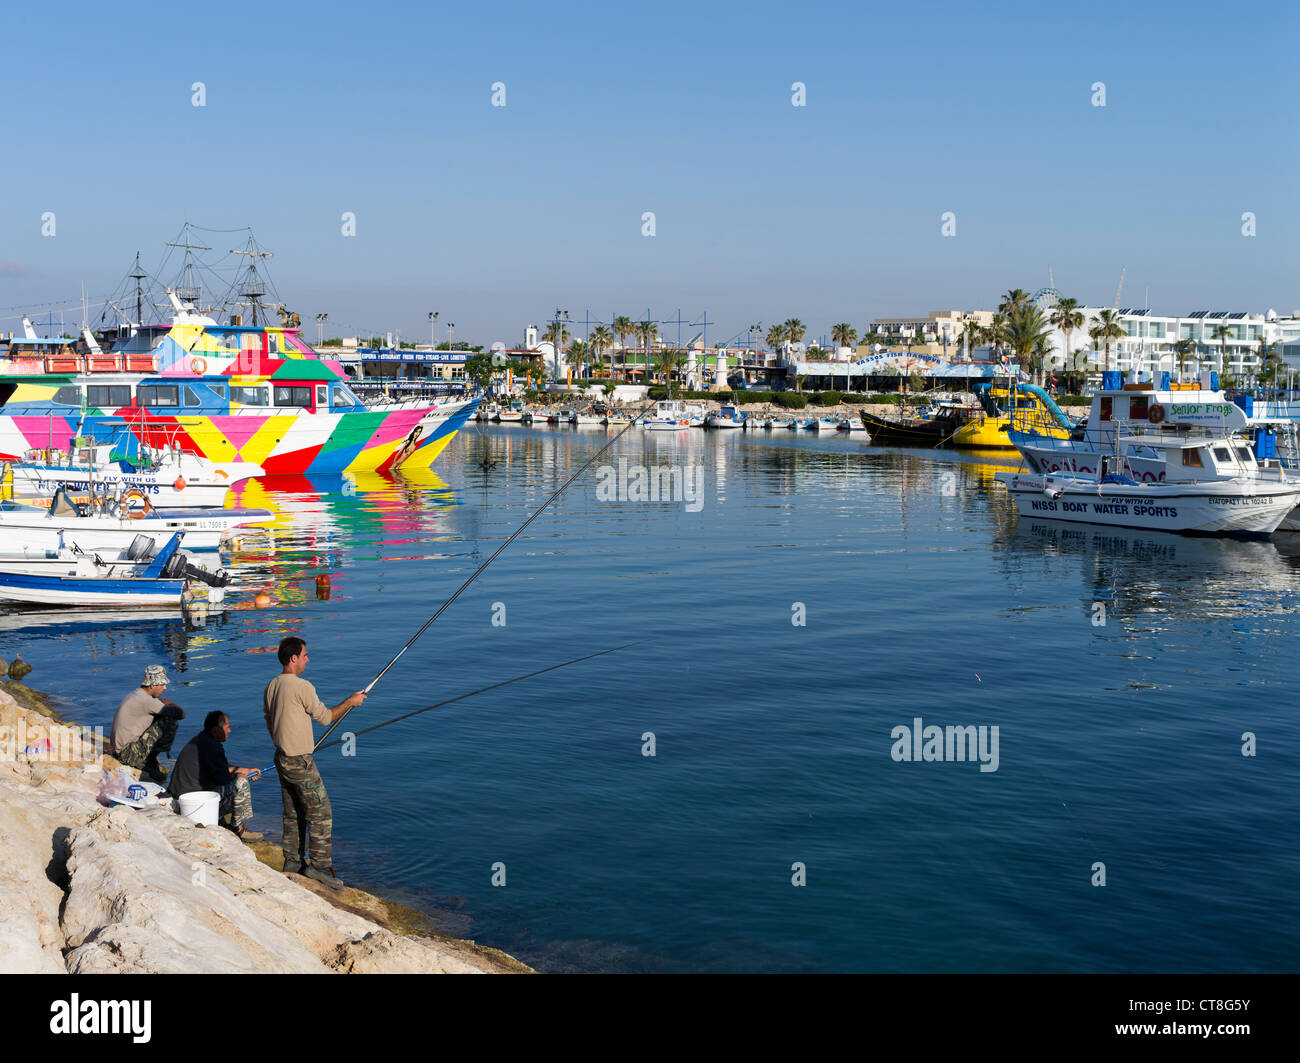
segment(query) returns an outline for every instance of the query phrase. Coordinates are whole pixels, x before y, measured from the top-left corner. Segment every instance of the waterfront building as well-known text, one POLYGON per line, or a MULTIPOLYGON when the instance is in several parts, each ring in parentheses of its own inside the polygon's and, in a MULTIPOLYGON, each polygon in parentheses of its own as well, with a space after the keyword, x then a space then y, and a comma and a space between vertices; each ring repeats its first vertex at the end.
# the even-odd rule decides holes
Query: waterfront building
MULTIPOLYGON (((1192 374, 1208 368, 1242 381, 1263 369, 1262 344, 1281 344, 1300 337, 1300 313, 1283 318, 1271 310, 1266 313, 1201 309, 1180 317, 1154 314, 1149 308, 1120 308, 1117 312, 1126 335, 1111 341, 1110 369, 1129 372, 1192 374), (1191 346, 1184 354, 1174 348, 1183 340, 1191 346)), ((1055 328, 1050 333, 1049 346, 1053 352, 1046 362, 1048 370, 1093 370, 1105 367, 1105 344, 1093 344, 1088 331, 1099 322, 1103 307, 1080 306, 1085 322, 1070 334, 1068 356, 1064 332, 1055 328)))

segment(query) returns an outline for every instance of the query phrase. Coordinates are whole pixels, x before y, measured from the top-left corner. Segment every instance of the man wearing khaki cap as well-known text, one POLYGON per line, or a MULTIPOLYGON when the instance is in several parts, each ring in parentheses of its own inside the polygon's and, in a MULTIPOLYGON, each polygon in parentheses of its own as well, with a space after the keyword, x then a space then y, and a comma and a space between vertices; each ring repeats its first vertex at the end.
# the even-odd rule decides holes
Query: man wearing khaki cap
POLYGON ((121 701, 113 718, 111 736, 116 757, 121 763, 142 770, 142 775, 160 783, 165 780, 165 773, 157 762, 158 755, 169 752, 177 731, 179 721, 184 718, 184 711, 172 701, 160 698, 170 681, 162 665, 151 665, 146 668, 141 684, 121 701))

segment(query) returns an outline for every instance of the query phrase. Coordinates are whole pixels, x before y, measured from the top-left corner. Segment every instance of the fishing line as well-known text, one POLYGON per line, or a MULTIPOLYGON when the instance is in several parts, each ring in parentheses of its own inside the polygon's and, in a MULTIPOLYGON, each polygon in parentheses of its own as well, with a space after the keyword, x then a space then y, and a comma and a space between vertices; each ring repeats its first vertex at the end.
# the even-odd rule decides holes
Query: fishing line
MULTIPOLYGON (((651 400, 634 416, 625 427, 597 451, 550 496, 509 536, 434 613, 363 690, 366 695, 423 634, 530 524, 574 482, 648 412, 655 400, 651 400)), ((326 729, 314 746, 314 751, 318 750, 351 709, 350 707, 326 729)))
MULTIPOLYGON (((552 671, 642 644, 645 640, 640 640, 625 644, 546 667, 465 693, 371 726, 354 733, 354 738, 412 717, 483 693, 552 671)), ((248 777, 250 782, 274 769, 274 765, 259 770, 248 777)), ((344 740, 338 739, 323 746, 318 742, 316 749, 329 748, 342 744, 344 740)))

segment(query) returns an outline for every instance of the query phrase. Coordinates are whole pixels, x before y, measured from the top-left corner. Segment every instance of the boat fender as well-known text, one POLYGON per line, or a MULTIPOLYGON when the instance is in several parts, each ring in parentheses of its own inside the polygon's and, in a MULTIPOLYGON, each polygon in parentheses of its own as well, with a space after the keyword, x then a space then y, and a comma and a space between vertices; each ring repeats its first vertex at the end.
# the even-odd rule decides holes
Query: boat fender
POLYGON ((174 490, 182 491, 186 488, 187 484, 183 476, 178 476, 176 480, 173 483, 174 490))
POLYGON ((1148 411, 1148 419, 1151 424, 1160 424, 1165 420, 1166 414, 1164 407, 1160 404, 1153 404, 1148 411))

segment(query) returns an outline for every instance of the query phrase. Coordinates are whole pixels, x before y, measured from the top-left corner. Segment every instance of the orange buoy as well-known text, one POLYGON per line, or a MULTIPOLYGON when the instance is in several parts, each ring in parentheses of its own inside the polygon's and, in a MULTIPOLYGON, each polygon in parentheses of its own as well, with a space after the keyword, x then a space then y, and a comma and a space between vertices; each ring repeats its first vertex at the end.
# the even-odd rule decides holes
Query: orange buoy
POLYGON ((178 476, 176 480, 174 481, 173 486, 177 491, 182 491, 186 488, 187 484, 183 476, 178 476))
POLYGON ((321 574, 316 577, 315 583, 316 585, 316 593, 319 600, 329 600, 331 591, 331 577, 327 574, 321 574))
POLYGON ((265 608, 271 605, 273 600, 271 596, 265 591, 259 591, 255 597, 253 603, 256 608, 265 608))

